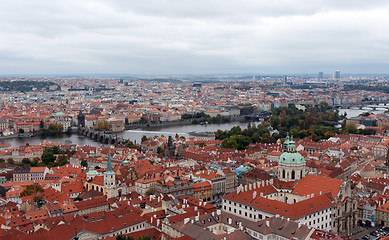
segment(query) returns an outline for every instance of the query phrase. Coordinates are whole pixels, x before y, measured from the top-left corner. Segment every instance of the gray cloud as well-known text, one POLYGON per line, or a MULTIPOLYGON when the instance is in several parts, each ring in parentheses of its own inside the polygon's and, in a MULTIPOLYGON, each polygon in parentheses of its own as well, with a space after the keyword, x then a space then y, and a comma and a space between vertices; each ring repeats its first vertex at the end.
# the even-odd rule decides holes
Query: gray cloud
POLYGON ((347 0, 342 1, 328 0, 309 1, 305 0, 295 0, 261 1, 255 0, 233 1, 187 1, 183 0, 125 1, 72 0, 68 1, 16 0, 3 2, 0 11, 0 74, 33 73, 37 74, 70 73, 228 73, 235 72, 272 73, 310 73, 340 69, 344 72, 357 73, 373 71, 379 73, 387 73, 389 49, 389 33, 387 25, 389 21, 389 4, 383 1, 347 0))

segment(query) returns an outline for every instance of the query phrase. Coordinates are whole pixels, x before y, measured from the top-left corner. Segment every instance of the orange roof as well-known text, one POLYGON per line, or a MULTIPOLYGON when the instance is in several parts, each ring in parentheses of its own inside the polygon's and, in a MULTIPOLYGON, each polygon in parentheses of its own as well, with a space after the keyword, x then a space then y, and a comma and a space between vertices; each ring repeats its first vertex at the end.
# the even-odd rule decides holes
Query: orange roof
POLYGON ((377 212, 378 211, 389 213, 389 202, 386 203, 377 208, 377 212))
POLYGON ((46 168, 47 167, 31 167, 30 170, 30 172, 35 172, 39 173, 40 172, 44 172, 46 168))
POLYGON ((314 195, 318 195, 330 192, 334 198, 338 195, 340 188, 344 181, 323 176, 315 175, 308 175, 299 181, 298 181, 292 193, 298 195, 304 196, 314 194, 314 195))

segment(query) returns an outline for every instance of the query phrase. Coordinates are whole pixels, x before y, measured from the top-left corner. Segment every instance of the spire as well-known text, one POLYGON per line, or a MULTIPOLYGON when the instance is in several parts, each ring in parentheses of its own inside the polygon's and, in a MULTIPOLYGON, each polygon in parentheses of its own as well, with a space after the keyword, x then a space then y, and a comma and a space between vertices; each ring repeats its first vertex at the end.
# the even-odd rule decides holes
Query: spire
POLYGON ((289 134, 288 132, 286 138, 286 139, 283 144, 283 150, 287 151, 286 150, 288 149, 290 141, 289 134))
POLYGON ((107 168, 105 174, 114 174, 114 172, 112 170, 111 158, 110 151, 110 146, 109 148, 108 157, 107 164, 107 168))

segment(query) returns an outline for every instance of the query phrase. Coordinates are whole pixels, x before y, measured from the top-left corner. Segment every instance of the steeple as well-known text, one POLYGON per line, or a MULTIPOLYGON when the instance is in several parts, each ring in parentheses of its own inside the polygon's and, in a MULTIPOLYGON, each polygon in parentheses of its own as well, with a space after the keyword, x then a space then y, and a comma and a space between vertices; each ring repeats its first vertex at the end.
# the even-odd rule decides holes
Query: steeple
POLYGON ((112 170, 111 156, 110 152, 110 148, 109 147, 108 157, 107 164, 107 168, 105 172, 103 173, 106 174, 114 174, 114 172, 112 170))

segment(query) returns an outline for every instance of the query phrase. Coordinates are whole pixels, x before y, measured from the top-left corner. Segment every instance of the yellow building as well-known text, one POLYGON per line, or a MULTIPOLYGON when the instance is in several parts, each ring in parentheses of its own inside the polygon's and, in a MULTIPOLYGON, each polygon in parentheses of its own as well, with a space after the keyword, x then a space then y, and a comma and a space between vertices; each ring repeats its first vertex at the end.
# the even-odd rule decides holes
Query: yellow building
POLYGON ((207 181, 204 182, 196 183, 193 185, 194 191, 194 198, 205 201, 210 201, 212 198, 212 188, 211 184, 207 181))

